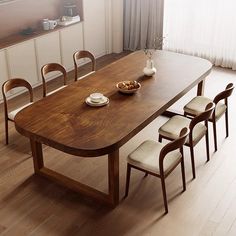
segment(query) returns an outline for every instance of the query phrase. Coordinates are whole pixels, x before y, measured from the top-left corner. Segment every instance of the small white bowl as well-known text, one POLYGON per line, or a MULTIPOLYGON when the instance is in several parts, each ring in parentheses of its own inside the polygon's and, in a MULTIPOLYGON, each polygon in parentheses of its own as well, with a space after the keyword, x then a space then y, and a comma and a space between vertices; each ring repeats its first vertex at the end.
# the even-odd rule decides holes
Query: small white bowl
POLYGON ((91 101, 97 103, 95 102, 99 103, 101 100, 102 102, 102 100, 104 97, 104 95, 100 93, 91 93, 93 94, 89 94, 91 95, 89 96, 91 100, 91 101))

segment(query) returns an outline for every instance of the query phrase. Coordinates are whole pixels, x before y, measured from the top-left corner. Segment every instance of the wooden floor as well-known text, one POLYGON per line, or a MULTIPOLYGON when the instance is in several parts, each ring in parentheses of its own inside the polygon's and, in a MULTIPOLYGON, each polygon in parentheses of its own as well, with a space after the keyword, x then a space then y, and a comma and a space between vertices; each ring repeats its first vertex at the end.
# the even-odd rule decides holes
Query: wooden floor
MULTIPOLYGON (((126 168, 126 155, 145 139, 157 139, 157 128, 168 119, 164 117, 158 118, 121 148, 120 155, 120 205, 114 209, 109 209, 40 177, 34 175, 29 141, 16 132, 12 124, 10 131, 10 145, 4 146, 4 128, 2 106, 0 115, 0 130, 1 134, 0 141, 0 235, 18 236, 29 235, 65 236, 84 235, 110 235, 115 236, 122 235, 162 235, 174 236, 184 235, 188 236, 197 235, 205 236, 210 235, 236 235, 236 116, 235 102, 236 98, 236 93, 230 98, 230 137, 225 139, 225 133, 224 118, 218 123, 219 151, 213 154, 213 148, 212 129, 210 133, 211 155, 211 161, 207 164, 204 139, 196 148, 196 180, 192 181, 192 177, 189 150, 185 147, 185 161, 187 184, 187 191, 181 195, 182 184, 180 168, 175 170, 167 179, 167 190, 169 202, 169 215, 162 216, 164 212, 160 180, 151 176, 144 178, 142 173, 134 170, 131 177, 130 193, 128 199, 122 200, 124 192, 126 168)), ((44 152, 47 166, 63 173, 101 190, 107 191, 107 167, 106 156, 92 159, 85 159, 68 155, 44 146, 44 152)), ((206 95, 212 97, 230 82, 236 83, 236 73, 229 70, 215 68, 206 81, 206 95)), ((111 55, 101 58, 98 64, 99 68, 125 55, 120 55, 111 55)), ((192 97, 196 94, 196 88, 173 107, 179 110, 192 97)), ((15 107, 25 101, 25 96, 23 95, 11 101, 11 106, 15 107)), ((37 100, 41 97, 42 92, 40 88, 35 90, 37 100)), ((50 87, 54 87, 56 83, 52 82, 50 87)), ((83 73, 88 69, 85 65, 83 73)))

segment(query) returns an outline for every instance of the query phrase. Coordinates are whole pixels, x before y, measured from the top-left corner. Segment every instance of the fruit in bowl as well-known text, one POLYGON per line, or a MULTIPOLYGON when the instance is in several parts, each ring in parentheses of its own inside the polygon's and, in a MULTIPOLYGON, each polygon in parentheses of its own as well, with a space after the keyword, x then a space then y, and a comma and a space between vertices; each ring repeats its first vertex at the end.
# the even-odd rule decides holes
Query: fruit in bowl
POLYGON ((118 83, 117 82, 116 86, 119 91, 123 93, 134 93, 138 91, 141 87, 141 84, 136 81, 122 81, 118 83))

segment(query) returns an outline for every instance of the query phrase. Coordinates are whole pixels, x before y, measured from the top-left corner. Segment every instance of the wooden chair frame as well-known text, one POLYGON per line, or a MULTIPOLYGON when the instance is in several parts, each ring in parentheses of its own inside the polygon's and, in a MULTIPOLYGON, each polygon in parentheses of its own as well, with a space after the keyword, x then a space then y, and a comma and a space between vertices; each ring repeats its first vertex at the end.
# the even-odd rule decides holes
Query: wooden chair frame
POLYGON ((74 67, 75 75, 75 81, 79 80, 78 79, 78 71, 79 65, 77 63, 78 60, 84 58, 89 58, 91 60, 92 64, 92 72, 95 72, 96 68, 96 61, 94 56, 91 52, 83 50, 82 51, 78 51, 73 54, 74 67))
MULTIPOLYGON (((223 99, 226 106, 225 116, 226 132, 226 137, 230 136, 229 135, 229 130, 228 113, 228 97, 230 97, 234 89, 234 87, 233 83, 229 83, 226 87, 226 89, 218 94, 216 96, 213 101, 215 103, 216 107, 218 103, 223 99)), ((212 118, 209 119, 210 122, 212 122, 213 126, 214 144, 215 150, 216 152, 218 148, 217 145, 217 139, 216 122, 219 120, 216 120, 215 112, 215 108, 212 115, 212 118)), ((185 112, 184 111, 184 115, 187 116, 193 117, 193 114, 192 114, 185 112)))
POLYGON ((13 78, 15 79, 10 79, 3 83, 2 88, 3 99, 4 105, 5 124, 5 135, 6 145, 8 145, 9 141, 9 136, 8 121, 10 121, 14 122, 14 120, 10 119, 8 116, 8 107, 7 92, 8 92, 13 89, 19 87, 24 87, 28 90, 30 97, 30 102, 33 102, 33 90, 31 86, 26 80, 19 78, 13 78))
MULTIPOLYGON (((190 148, 191 160, 192 169, 193 179, 197 178, 196 177, 195 164, 194 152, 194 148, 196 145, 200 140, 197 142, 193 142, 193 130, 196 125, 201 122, 204 121, 206 128, 206 132, 205 136, 206 144, 207 162, 210 160, 209 143, 209 142, 208 121, 213 112, 213 111, 215 107, 214 103, 210 102, 206 107, 204 112, 197 116, 192 119, 189 126, 190 131, 189 134, 189 143, 186 143, 184 144, 190 148)), ((168 137, 162 136, 164 135, 159 134, 159 142, 162 142, 162 139, 173 140, 168 137)))
POLYGON ((125 193, 125 197, 127 197, 129 192, 129 188, 131 172, 131 168, 134 168, 141 171, 145 172, 145 177, 149 174, 157 177, 161 179, 162 190, 165 209, 165 214, 169 213, 168 212, 168 204, 166 192, 165 180, 174 169, 181 163, 182 180, 183 184, 183 193, 186 189, 185 170, 184 163, 184 159, 183 146, 186 141, 187 137, 189 133, 189 129, 187 128, 183 128, 180 133, 179 138, 165 145, 162 149, 159 156, 159 161, 157 157, 160 170, 160 175, 146 170, 133 165, 127 162, 126 188, 125 193), (174 166, 167 172, 165 174, 164 169, 164 160, 168 153, 177 149, 181 149, 180 150, 182 157, 178 163, 174 166))
POLYGON ((63 81, 63 85, 66 85, 67 83, 67 74, 66 70, 61 64, 55 63, 47 63, 49 64, 45 64, 41 69, 41 71, 43 86, 43 97, 46 97, 47 95, 46 77, 45 79, 46 74, 47 74, 51 72, 58 71, 62 73, 63 81))

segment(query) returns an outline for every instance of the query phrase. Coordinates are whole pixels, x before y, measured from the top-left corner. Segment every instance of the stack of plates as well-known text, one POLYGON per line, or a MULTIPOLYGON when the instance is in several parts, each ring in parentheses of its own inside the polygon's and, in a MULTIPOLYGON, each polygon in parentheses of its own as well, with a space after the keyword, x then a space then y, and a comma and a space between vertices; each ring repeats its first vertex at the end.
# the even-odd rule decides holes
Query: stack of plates
POLYGON ((103 95, 101 94, 96 93, 92 94, 88 97, 87 97, 85 101, 89 106, 98 107, 106 105, 109 103, 109 99, 103 95))

